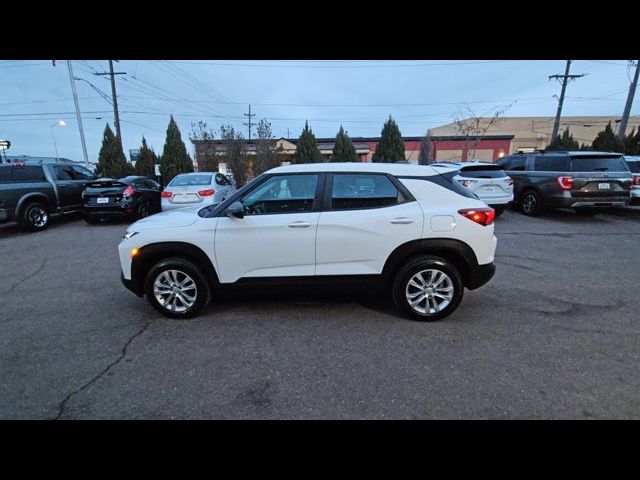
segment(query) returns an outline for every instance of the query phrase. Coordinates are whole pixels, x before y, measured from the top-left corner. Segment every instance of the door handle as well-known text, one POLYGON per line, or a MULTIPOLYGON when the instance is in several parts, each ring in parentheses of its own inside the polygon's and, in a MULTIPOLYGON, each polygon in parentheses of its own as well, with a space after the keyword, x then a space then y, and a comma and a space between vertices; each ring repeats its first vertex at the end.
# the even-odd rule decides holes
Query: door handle
POLYGON ((391 220, 390 223, 395 224, 409 224, 414 223, 414 220, 412 218, 406 217, 398 217, 391 220))
POLYGON ((310 226, 312 225, 308 222, 302 221, 297 221, 290 223, 288 226, 291 228, 305 228, 310 226))

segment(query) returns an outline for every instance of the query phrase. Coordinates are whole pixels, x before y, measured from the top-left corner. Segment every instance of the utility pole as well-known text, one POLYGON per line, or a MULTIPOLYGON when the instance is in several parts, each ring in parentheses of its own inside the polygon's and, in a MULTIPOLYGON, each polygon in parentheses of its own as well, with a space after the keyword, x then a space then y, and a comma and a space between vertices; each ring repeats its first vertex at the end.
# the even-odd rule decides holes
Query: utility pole
POLYGON ((78 123, 85 165, 88 167, 89 164, 87 151, 81 116, 73 72, 71 61, 67 59, 67 62, 70 80, 74 101, 76 114, 78 123))
POLYGON ((633 102, 634 97, 636 88, 637 87, 640 70, 640 60, 636 60, 636 69, 635 73, 634 78, 630 86, 628 95, 622 119, 619 126, 618 137, 624 141, 624 138, 627 124, 633 102))
POLYGON ((109 72, 95 73, 93 74, 100 76, 109 75, 111 79, 112 95, 112 99, 114 111, 114 117, 116 130, 116 134, 122 148, 122 139, 121 134, 119 117, 118 110, 116 89, 115 82, 115 75, 122 75, 127 73, 125 72, 114 72, 113 65, 113 60, 109 60, 109 72))
POLYGON ((252 124, 253 126, 251 119, 256 115, 251 113, 251 105, 249 105, 249 110, 248 114, 246 113, 242 114, 247 117, 248 117, 248 122, 243 122, 244 125, 248 126, 248 130, 249 136, 248 134, 248 139, 251 140, 251 132, 252 124))
POLYGON ((571 60, 567 60, 566 68, 564 75, 553 75, 549 76, 549 80, 554 79, 559 80, 562 85, 561 94, 559 100, 557 112, 554 124, 552 136, 551 141, 555 140, 558 134, 561 115, 564 99, 567 83, 571 80, 585 76, 585 74, 575 75, 569 75, 571 60))
POLYGON ((287 129, 287 139, 291 138, 290 137, 290 132, 288 127, 287 129))

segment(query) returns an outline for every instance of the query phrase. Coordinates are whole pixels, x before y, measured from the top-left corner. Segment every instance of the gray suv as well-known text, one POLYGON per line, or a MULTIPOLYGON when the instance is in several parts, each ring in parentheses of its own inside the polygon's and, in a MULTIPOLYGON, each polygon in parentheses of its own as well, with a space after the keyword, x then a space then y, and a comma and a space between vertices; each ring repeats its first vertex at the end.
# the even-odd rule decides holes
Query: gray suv
POLYGON ((26 229, 34 231, 41 230, 47 227, 50 214, 55 213, 65 213, 82 210, 82 192, 87 182, 97 178, 92 172, 78 163, 65 159, 25 157, 25 158, 10 159, 8 163, 0 163, 0 223, 15 220, 26 229))
POLYGON ((547 208, 572 208, 578 213, 592 214, 604 208, 623 207, 629 205, 632 176, 622 154, 602 152, 574 151, 569 152, 553 151, 546 151, 527 154, 513 154, 497 160, 514 182, 514 203, 525 215, 536 216, 540 214, 547 208))

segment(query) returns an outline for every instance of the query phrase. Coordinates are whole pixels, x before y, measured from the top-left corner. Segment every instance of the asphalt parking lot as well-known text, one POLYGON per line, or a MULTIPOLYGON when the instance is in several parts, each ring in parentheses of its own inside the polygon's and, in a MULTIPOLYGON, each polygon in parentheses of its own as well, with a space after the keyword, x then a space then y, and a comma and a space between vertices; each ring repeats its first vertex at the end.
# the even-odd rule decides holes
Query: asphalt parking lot
POLYGON ((186 322, 162 318, 142 299, 135 297, 120 284, 116 247, 127 224, 88 225, 77 217, 57 218, 47 231, 28 235, 12 224, 0 226, 0 419, 314 419, 545 418, 640 418, 640 256, 640 212, 624 211, 587 218, 561 211, 534 219, 509 211, 497 220, 497 274, 491 282, 477 291, 467 292, 460 308, 443 322, 417 323, 399 317, 386 301, 345 298, 229 301, 213 303, 203 316, 186 322))

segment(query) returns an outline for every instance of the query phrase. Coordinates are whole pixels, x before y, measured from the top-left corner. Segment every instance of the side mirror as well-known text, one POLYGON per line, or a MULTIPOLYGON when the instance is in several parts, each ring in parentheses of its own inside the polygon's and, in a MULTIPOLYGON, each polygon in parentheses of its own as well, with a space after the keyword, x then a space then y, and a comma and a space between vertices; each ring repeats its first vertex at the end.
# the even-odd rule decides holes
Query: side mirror
POLYGON ((232 203, 226 208, 225 213, 229 217, 241 219, 244 218, 244 207, 241 202, 237 201, 232 203))

